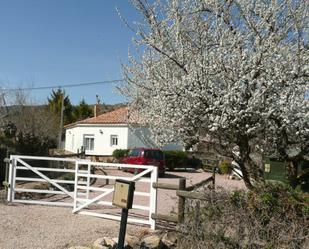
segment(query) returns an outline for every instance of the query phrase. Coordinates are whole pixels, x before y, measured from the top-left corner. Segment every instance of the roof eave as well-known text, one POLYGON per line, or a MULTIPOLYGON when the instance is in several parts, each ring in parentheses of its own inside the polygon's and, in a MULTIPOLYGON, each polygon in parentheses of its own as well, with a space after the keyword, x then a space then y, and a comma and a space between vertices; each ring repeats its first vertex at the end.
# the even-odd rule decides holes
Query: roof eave
POLYGON ((68 129, 78 127, 100 126, 126 126, 129 124, 127 123, 78 123, 76 124, 68 125, 65 127, 63 128, 68 129))

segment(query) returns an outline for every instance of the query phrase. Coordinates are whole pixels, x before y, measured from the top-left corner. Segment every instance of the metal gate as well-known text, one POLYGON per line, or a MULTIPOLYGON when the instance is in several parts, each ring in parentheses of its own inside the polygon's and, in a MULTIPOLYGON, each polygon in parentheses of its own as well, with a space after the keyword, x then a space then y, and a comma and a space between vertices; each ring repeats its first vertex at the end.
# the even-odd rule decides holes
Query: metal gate
POLYGON ((115 220, 120 220, 119 212, 111 214, 105 213, 103 214, 91 209, 92 205, 107 206, 112 206, 112 202, 106 198, 111 198, 114 188, 112 184, 108 184, 108 186, 96 186, 91 185, 91 181, 102 179, 112 182, 117 179, 121 179, 149 185, 150 186, 142 186, 141 190, 135 191, 134 196, 140 196, 148 198, 147 205, 140 205, 133 203, 133 210, 141 210, 148 213, 141 218, 129 217, 128 222, 150 225, 153 230, 155 227, 155 220, 151 219, 151 214, 156 212, 157 192, 152 183, 157 182, 157 167, 146 165, 133 165, 109 163, 99 163, 86 160, 67 158, 41 157, 31 156, 11 155, 10 160, 8 197, 8 201, 22 203, 73 207, 73 213, 77 213, 115 220), (45 194, 51 196, 61 196, 64 198, 44 198, 40 199, 24 198, 20 198, 17 193, 45 194), (124 169, 137 169, 142 172, 136 175, 130 176, 111 175, 112 172, 119 173, 119 168, 124 169), (46 183, 49 188, 28 187, 26 183, 46 183), (64 179, 57 177, 52 177, 52 173, 70 174, 72 179, 64 179), (110 174, 100 174, 95 171, 97 169, 108 169, 110 174), (56 162, 61 164, 56 167, 46 166, 46 162, 56 162), (30 171, 32 175, 20 176, 21 171, 30 171), (37 164, 42 162, 45 165, 31 165, 31 162, 37 164), (145 176, 150 174, 150 178, 145 176))

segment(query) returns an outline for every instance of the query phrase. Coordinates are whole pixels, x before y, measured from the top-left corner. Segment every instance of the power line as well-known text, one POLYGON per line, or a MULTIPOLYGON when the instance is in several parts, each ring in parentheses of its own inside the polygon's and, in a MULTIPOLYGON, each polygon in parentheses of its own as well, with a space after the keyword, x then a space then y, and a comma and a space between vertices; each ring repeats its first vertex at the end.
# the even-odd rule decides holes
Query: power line
POLYGON ((62 88, 66 88, 84 86, 94 85, 103 84, 110 84, 122 82, 125 80, 123 79, 114 79, 116 80, 111 80, 92 82, 87 82, 71 84, 58 85, 48 86, 31 87, 25 88, 5 89, 5 90, 10 91, 23 91, 38 90, 49 89, 62 88))

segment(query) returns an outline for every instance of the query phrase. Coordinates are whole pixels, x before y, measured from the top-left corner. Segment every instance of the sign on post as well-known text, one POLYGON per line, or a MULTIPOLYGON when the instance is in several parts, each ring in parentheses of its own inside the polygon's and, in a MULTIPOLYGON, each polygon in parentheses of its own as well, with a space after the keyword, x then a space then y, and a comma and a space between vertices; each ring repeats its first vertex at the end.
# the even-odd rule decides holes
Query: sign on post
POLYGON ((131 182, 122 180, 116 180, 114 187, 113 204, 114 205, 124 209, 131 209, 132 207, 133 201, 133 197, 135 185, 135 182, 131 182))
POLYGON ((118 244, 117 249, 123 249, 124 247, 125 238, 126 230, 128 215, 128 209, 131 209, 133 204, 133 199, 135 187, 135 182, 126 181, 122 180, 115 180, 114 191, 113 199, 112 203, 116 206, 122 208, 122 212, 120 228, 118 240, 118 244))

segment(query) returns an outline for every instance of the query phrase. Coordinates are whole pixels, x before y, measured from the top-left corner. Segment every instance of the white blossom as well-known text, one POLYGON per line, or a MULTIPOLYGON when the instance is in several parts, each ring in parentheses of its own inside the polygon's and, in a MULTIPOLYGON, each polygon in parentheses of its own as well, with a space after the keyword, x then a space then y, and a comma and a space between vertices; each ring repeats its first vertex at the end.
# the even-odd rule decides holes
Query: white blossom
POLYGON ((129 56, 130 63, 124 66, 124 74, 128 85, 121 90, 128 96, 132 108, 138 111, 142 121, 150 126, 159 143, 183 140, 187 144, 198 142, 208 134, 221 143, 226 155, 235 155, 231 148, 237 147, 239 151, 238 163, 243 171, 246 183, 250 187, 250 177, 257 179, 261 169, 253 164, 250 156, 258 147, 260 151, 277 151, 283 156, 289 156, 290 146, 300 148, 298 155, 308 152, 309 107, 308 99, 309 55, 309 0, 299 0, 265 1, 259 0, 181 0, 156 1, 152 4, 145 0, 132 0, 133 3, 143 16, 145 23, 136 25, 137 32, 136 43, 140 50, 141 56, 129 56))

